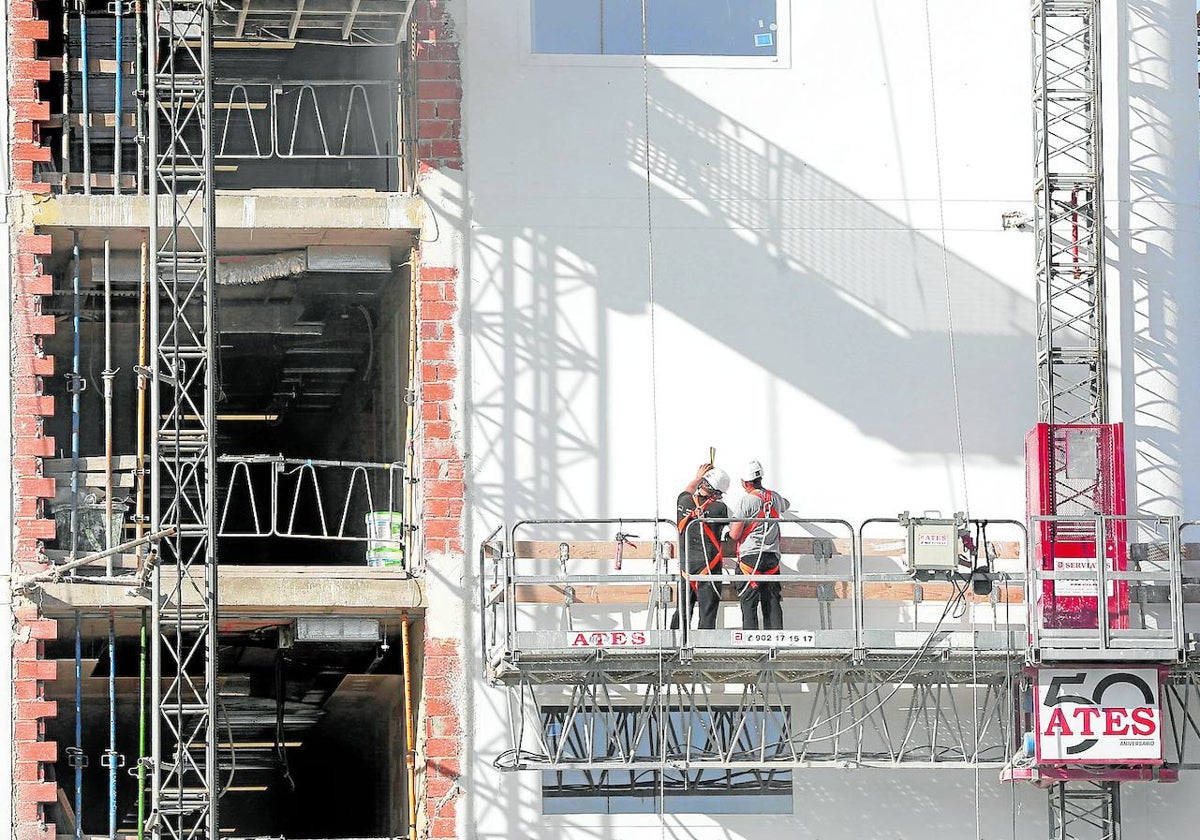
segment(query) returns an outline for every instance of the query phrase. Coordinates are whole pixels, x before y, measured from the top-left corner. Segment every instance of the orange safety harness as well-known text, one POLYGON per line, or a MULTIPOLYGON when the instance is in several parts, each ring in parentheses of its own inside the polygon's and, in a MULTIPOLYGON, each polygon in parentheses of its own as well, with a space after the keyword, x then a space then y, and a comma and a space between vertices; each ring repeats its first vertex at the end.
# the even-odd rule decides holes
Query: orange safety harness
MULTIPOLYGON (((762 555, 761 547, 753 566, 745 562, 741 554, 741 545, 758 525, 747 523, 748 527, 744 528, 737 541, 739 573, 747 575, 755 575, 760 574, 759 567, 762 555)), ((775 503, 774 492, 767 490, 761 490, 754 488, 748 492, 762 501, 759 512, 753 518, 761 520, 767 519, 769 514, 773 519, 775 503)), ((780 575, 780 565, 776 564, 773 568, 760 572, 765 575, 780 575)), ((751 588, 757 588, 759 582, 752 580, 747 582, 747 586, 751 588)))
MULTIPOLYGON (((716 549, 716 554, 699 574, 704 575, 712 574, 714 570, 720 567, 724 559, 722 546, 708 523, 701 520, 700 524, 704 534, 710 542, 716 549)), ((700 519, 709 507, 716 499, 711 496, 701 504, 693 493, 692 498, 696 506, 681 519, 678 524, 679 534, 684 535, 691 519, 700 519)), ((694 579, 689 582, 694 592, 698 590, 698 582, 694 579)))

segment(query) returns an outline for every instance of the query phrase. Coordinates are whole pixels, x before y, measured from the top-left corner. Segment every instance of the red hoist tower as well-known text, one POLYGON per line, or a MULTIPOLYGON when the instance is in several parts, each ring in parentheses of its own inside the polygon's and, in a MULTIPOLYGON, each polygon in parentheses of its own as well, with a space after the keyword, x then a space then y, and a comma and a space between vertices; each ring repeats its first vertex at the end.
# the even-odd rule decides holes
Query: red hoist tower
POLYGON ((1107 406, 1099 0, 1035 0, 1032 7, 1038 343, 1037 348, 1039 422, 1026 438, 1027 500, 1030 528, 1028 693, 1020 716, 1026 732, 1022 761, 1015 762, 1005 776, 1032 782, 1049 790, 1050 838, 1120 838, 1120 783, 1175 780, 1177 770, 1167 765, 1163 702, 1174 667, 1183 662, 1179 526, 1177 518, 1133 516, 1126 508, 1123 428, 1109 422, 1107 406), (1154 604, 1144 602, 1146 592, 1160 593, 1154 604))

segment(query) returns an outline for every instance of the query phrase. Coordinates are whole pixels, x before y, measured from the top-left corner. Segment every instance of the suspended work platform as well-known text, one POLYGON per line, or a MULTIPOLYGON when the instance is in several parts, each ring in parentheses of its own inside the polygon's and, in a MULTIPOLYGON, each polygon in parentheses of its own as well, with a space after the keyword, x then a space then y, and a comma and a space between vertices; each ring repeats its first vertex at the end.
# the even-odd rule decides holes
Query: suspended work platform
MULTIPOLYGON (((479 555, 482 654, 490 681, 508 690, 512 748, 496 759, 502 769, 570 770, 846 767, 1012 767, 1023 762, 1023 734, 1034 727, 1028 701, 1036 686, 1034 662, 1075 664, 1104 637, 1113 651, 1135 651, 1139 662, 1161 662, 1163 717, 1172 732, 1165 753, 1176 770, 1196 762, 1200 663, 1194 634, 1184 624, 1184 602, 1197 601, 1197 580, 1184 576, 1184 525, 1175 520, 1088 519, 1102 546, 1122 528, 1135 560, 1118 572, 1089 566, 1031 564, 1025 533, 1043 536, 1049 522, 963 521, 962 570, 931 572, 915 561, 902 518, 870 519, 857 527, 843 520, 781 520, 782 571, 773 575, 724 574, 719 578, 687 574, 678 557, 676 523, 646 519, 520 522, 484 542, 479 555), (781 585, 785 630, 744 630, 736 606, 739 589, 760 579, 781 585), (672 619, 678 607, 687 615, 697 588, 717 581, 722 603, 717 629, 673 628, 672 619), (1085 604, 1091 590, 1092 618, 1067 627, 1052 605, 1066 593, 1085 604), (1093 593, 1114 586, 1127 588, 1131 598, 1118 618, 1093 593), (1097 627, 1099 613, 1114 627, 1097 627)), ((1056 535, 1081 526, 1076 521, 1055 522, 1056 535)), ((1041 559, 1054 550, 1038 542, 1041 559)))

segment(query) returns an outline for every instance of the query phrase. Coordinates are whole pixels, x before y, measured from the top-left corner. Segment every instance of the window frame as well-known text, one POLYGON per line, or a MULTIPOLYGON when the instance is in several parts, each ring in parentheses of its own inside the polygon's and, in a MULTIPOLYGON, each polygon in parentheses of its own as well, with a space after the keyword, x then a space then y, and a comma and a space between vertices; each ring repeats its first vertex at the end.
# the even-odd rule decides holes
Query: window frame
MULTIPOLYGON (((666 68, 787 69, 791 67, 791 0, 776 0, 776 56, 648 55, 645 62, 651 67, 666 68)), ((634 68, 643 66, 643 55, 533 53, 533 0, 524 0, 520 3, 521 49, 521 63, 537 66, 623 67, 634 68)))

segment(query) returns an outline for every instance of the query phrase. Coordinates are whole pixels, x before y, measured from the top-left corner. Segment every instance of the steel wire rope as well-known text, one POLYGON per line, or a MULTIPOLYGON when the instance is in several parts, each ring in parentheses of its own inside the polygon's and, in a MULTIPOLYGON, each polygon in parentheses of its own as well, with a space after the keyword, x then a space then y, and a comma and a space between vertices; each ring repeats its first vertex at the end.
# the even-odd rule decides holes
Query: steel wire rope
MULTIPOLYGON (((894 683, 893 688, 869 711, 860 716, 850 724, 831 733, 817 737, 810 736, 822 727, 839 721, 847 711, 863 702, 871 696, 879 693, 879 689, 875 688, 853 700, 836 713, 813 723, 805 729, 789 734, 787 741, 794 741, 802 735, 804 744, 817 743, 837 738, 864 724, 892 698, 916 668, 931 646, 938 632, 953 608, 965 598, 966 586, 959 587, 951 580, 955 588, 955 594, 946 604, 936 624, 920 647, 906 658, 899 666, 881 680, 881 683, 894 683)), ((771 746, 779 746, 783 741, 777 741, 771 746)))
MULTIPOLYGON (((649 360, 651 388, 650 400, 652 435, 652 462, 655 529, 654 543, 656 578, 660 572, 658 554, 660 507, 656 337, 652 186, 650 130, 651 106, 649 82, 647 0, 640 0, 641 70, 643 105, 643 143, 646 213, 646 245, 649 330, 650 335, 649 360)), ((663 644, 656 645, 657 653, 659 705, 659 765, 666 764, 666 732, 669 711, 667 698, 663 644)), ((666 839, 665 800, 665 769, 659 769, 656 813, 659 819, 661 836, 666 839)))
MULTIPOLYGON (((1005 608, 1006 648, 1009 648, 1009 653, 1006 657, 1006 684, 1008 688, 1010 702, 1016 695, 1015 676, 1013 670, 1014 659, 1010 646, 1012 641, 1011 618, 1011 597, 1006 573, 1004 578, 1005 608)), ((1011 840, 1017 840, 1017 826, 1018 808, 1016 794, 1016 777, 1010 774, 1009 784, 1010 792, 1011 824, 1011 840)), ((1016 724, 1017 709, 1010 708, 1008 714, 1003 717, 1002 722, 1016 724)), ((1011 749, 1013 733, 1010 729, 1001 733, 1007 748, 1011 749)), ((1028 562, 1027 551, 1021 552, 1023 561, 1028 562)), ((1010 758, 1009 763, 1013 764, 1014 760, 1010 758)), ((1021 749, 1023 749, 1023 732, 1021 749)), ((985 543, 985 553, 987 548, 985 543)))
MULTIPOLYGON (((969 517, 970 506, 958 375, 952 299, 952 293, 946 234, 944 191, 937 108, 935 61, 929 0, 924 1, 924 17, 929 75, 929 90, 938 202, 939 241, 945 290, 948 344, 956 432, 962 482, 964 509, 969 517)), ((974 752, 978 747, 978 693, 975 649, 974 616, 973 611, 970 618, 972 629, 972 712, 975 734, 974 752)), ((980 770, 976 759, 974 779, 975 830, 976 840, 981 839, 980 800, 980 770)))
POLYGON ((945 205, 938 123, 933 43, 929 0, 925 0, 924 7, 929 76, 932 135, 937 191, 938 226, 943 278, 945 290, 949 356, 956 432, 962 482, 964 510, 969 514, 970 509, 960 395, 959 390, 956 345, 954 326, 951 282, 946 234, 945 205))
POLYGON ((818 743, 839 737, 864 724, 892 698, 920 663, 925 653, 927 653, 942 625, 951 613, 951 609, 965 597, 965 587, 960 589, 956 586, 955 596, 947 602, 939 619, 921 646, 880 682, 883 683, 894 683, 893 689, 869 711, 863 714, 850 724, 829 734, 816 737, 810 736, 823 726, 839 721, 846 712, 880 691, 877 687, 850 702, 835 714, 818 721, 798 733, 792 734, 788 741, 794 741, 800 734, 804 736, 803 744, 818 743), (905 671, 898 679, 894 679, 901 671, 905 671))

